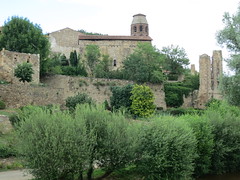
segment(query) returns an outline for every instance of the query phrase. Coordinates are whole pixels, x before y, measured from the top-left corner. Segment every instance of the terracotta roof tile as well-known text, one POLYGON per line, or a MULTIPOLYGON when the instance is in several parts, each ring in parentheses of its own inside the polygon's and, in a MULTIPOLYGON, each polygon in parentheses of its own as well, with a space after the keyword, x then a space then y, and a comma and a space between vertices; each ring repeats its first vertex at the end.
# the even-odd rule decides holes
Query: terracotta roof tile
POLYGON ((79 40, 94 40, 92 41, 97 40, 95 41, 100 40, 125 40, 140 41, 151 41, 152 39, 151 37, 147 36, 116 36, 100 35, 80 35, 79 38, 79 40))

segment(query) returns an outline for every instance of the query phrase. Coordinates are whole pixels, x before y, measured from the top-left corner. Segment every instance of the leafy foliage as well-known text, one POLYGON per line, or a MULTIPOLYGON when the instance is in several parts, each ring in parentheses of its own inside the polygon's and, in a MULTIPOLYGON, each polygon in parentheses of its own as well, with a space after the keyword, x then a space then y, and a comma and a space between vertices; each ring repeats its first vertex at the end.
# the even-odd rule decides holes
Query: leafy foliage
POLYGON ((0 100, 0 109, 5 109, 6 107, 5 103, 3 102, 5 101, 0 100))
POLYGON ((160 83, 160 84, 164 82, 165 78, 162 71, 162 67, 164 59, 165 56, 160 53, 157 49, 150 44, 148 43, 139 43, 133 54, 129 55, 123 62, 124 68, 123 66, 124 78, 127 79, 139 82, 145 82, 160 83))
POLYGON ((86 104, 77 107, 75 113, 72 115, 66 112, 62 112, 58 108, 48 109, 32 107, 28 108, 27 116, 24 117, 24 121, 20 121, 18 128, 19 145, 19 149, 24 158, 27 163, 27 167, 31 169, 31 173, 38 179, 51 179, 55 180, 60 179, 83 179, 83 172, 87 170, 87 178, 92 180, 92 174, 94 170, 94 165, 102 168, 106 172, 105 176, 110 174, 113 171, 124 166, 131 161, 133 154, 134 138, 136 135, 130 129, 131 127, 121 114, 110 113, 100 106, 94 107, 86 104))
POLYGON ((32 80, 32 76, 34 73, 32 66, 32 64, 25 62, 21 64, 18 64, 14 71, 14 76, 15 76, 20 79, 19 80, 21 83, 21 81, 25 83, 26 82, 31 82, 32 80))
POLYGON ((50 45, 48 39, 44 34, 43 36, 42 30, 39 25, 31 23, 27 18, 17 17, 18 16, 13 16, 5 22, 0 35, 0 49, 4 48, 8 50, 13 51, 25 53, 40 54, 41 75, 42 75, 46 72, 43 72, 43 63, 44 61, 47 57, 49 53, 50 45))
POLYGON ((176 76, 183 74, 187 65, 189 65, 189 60, 185 51, 182 47, 181 49, 179 46, 170 45, 172 46, 165 47, 161 50, 161 54, 162 52, 165 56, 166 57, 163 65, 164 70, 168 71, 170 74, 171 75, 178 75, 176 76))
POLYGON ((86 56, 86 61, 90 71, 91 75, 93 76, 95 65, 96 67, 97 62, 98 62, 101 55, 99 48, 99 46, 95 45, 87 45, 86 47, 85 58, 86 56))
POLYGON ((98 78, 109 78, 111 62, 112 61, 109 56, 110 55, 103 55, 103 57, 101 58, 103 58, 96 66, 94 70, 95 77, 98 78))
POLYGON ((168 107, 180 107, 183 103, 183 95, 187 95, 186 96, 193 90, 191 88, 187 87, 184 86, 183 83, 179 82, 178 83, 174 83, 170 82, 172 83, 166 83, 164 84, 165 100, 168 107))
POLYGON ((139 146, 138 151, 140 157, 136 161, 137 168, 140 174, 141 174, 147 179, 172 179, 170 180, 188 179, 191 175, 193 171, 194 167, 194 160, 196 156, 195 150, 197 142, 193 134, 192 130, 187 123, 171 117, 165 116, 166 117, 159 118, 148 124, 144 124, 141 132, 139 146))
POLYGON ((145 85, 139 85, 135 84, 131 92, 132 96, 131 94, 130 100, 132 101, 131 107, 130 108, 133 115, 137 117, 148 117, 152 115, 155 111, 156 107, 154 104, 154 97, 153 93, 149 87, 145 85))
POLYGON ((129 84, 128 85, 121 87, 115 86, 111 87, 112 95, 110 98, 110 103, 112 108, 115 109, 121 109, 119 108, 124 107, 128 110, 129 110, 132 103, 132 100, 130 98, 132 94, 131 95, 132 88, 133 90, 133 85, 129 84))
POLYGON ((85 104, 83 103, 93 104, 93 102, 92 98, 87 95, 88 94, 83 93, 82 94, 78 94, 74 96, 70 97, 69 96, 66 100, 66 107, 67 107, 72 110, 76 108, 77 104, 85 104))

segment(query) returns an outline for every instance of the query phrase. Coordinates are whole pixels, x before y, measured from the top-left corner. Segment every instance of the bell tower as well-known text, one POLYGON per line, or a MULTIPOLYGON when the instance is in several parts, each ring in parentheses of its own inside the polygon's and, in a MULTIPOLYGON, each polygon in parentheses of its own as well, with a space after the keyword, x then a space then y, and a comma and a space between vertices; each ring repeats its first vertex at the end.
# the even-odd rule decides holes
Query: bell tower
POLYGON ((148 36, 149 34, 149 30, 148 23, 146 19, 146 15, 142 14, 137 14, 133 16, 133 20, 131 26, 131 36, 148 36))

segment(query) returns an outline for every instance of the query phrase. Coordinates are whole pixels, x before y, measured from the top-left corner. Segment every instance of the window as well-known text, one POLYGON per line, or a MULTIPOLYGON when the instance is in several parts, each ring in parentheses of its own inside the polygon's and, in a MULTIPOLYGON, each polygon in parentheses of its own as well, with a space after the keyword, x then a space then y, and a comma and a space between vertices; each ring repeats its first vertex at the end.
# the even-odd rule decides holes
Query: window
POLYGON ((134 26, 134 32, 137 32, 137 28, 138 27, 134 26))
POLYGON ((117 65, 117 63, 116 59, 114 59, 113 64, 114 67, 118 66, 117 65))
POLYGON ((148 26, 145 27, 145 32, 148 32, 148 26))
POLYGON ((140 32, 144 31, 143 30, 143 26, 141 24, 140 28, 140 32))

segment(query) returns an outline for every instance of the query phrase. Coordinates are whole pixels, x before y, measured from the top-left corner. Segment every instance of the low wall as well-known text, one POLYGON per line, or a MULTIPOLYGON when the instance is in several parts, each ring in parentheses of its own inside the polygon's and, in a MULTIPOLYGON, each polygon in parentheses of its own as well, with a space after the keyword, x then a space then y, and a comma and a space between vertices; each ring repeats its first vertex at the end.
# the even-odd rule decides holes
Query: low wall
MULTIPOLYGON (((0 85, 0 98, 6 103, 7 107, 15 108, 31 104, 36 105, 41 105, 56 104, 65 105, 65 101, 67 97, 73 96, 79 93, 86 93, 91 97, 98 103, 102 103, 106 100, 110 103, 110 98, 112 94, 110 90, 111 86, 124 86, 128 84, 135 84, 131 81, 120 80, 104 79, 97 78, 75 77, 59 75, 55 75, 53 76, 45 77, 42 81, 45 87, 35 85, 23 84, 12 84, 0 85)), ((155 104, 159 107, 166 109, 165 94, 163 89, 163 85, 157 85, 147 84, 152 90, 154 94, 155 98, 155 104)))

